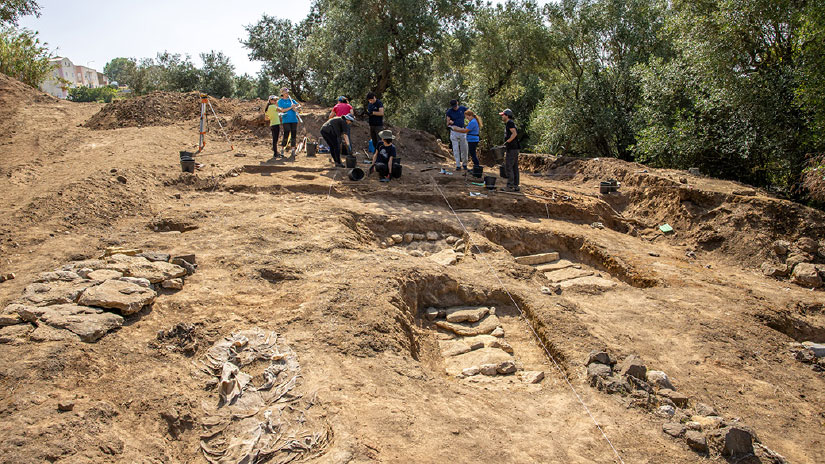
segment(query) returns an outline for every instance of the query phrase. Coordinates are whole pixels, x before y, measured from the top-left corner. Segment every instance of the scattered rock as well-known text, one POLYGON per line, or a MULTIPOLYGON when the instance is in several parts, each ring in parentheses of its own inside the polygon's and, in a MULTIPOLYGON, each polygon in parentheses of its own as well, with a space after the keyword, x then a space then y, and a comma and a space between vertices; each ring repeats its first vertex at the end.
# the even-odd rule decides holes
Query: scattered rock
POLYGON ((798 285, 808 288, 818 288, 822 286, 822 278, 820 277, 815 265, 808 263, 798 263, 793 269, 791 280, 798 285))
POLYGON ((489 376, 493 376, 497 375, 498 371, 498 364, 484 364, 479 367, 479 372, 483 375, 489 376))
POLYGON ((691 422, 699 424, 701 430, 707 431, 714 430, 720 427, 723 421, 722 417, 716 416, 709 416, 695 415, 691 417, 691 422))
POLYGON ((181 290, 184 285, 183 279, 179 278, 164 280, 161 285, 163 288, 175 290, 181 290))
POLYGON ((612 374, 612 368, 608 365, 594 362, 587 365, 587 376, 590 381, 592 386, 595 386, 597 382, 597 377, 606 378, 610 377, 612 374))
POLYGON ((459 238, 451 235, 446 238, 446 242, 449 244, 455 244, 455 242, 459 240, 459 238))
POLYGON ((700 431, 690 430, 685 433, 685 440, 689 447, 695 451, 704 453, 708 452, 708 448, 707 441, 705 437, 700 431))
POLYGON ((466 368, 462 370, 462 374, 469 377, 470 376, 474 376, 479 374, 480 372, 480 368, 476 366, 471 366, 473 367, 466 368))
POLYGON ((501 338, 505 336, 505 333, 503 328, 501 327, 497 327, 489 334, 495 337, 501 338))
POLYGON ((425 234, 415 233, 413 235, 414 240, 417 241, 421 241, 426 240, 426 236, 425 234))
POLYGON ((435 320, 438 316, 440 311, 436 308, 432 307, 428 307, 425 311, 425 316, 427 320, 431 321, 435 320))
POLYGON ((670 399, 677 407, 682 408, 687 408, 689 398, 685 395, 679 392, 674 391, 669 389, 662 389, 658 391, 658 395, 662 397, 670 399))
POLYGON ((74 272, 70 271, 59 270, 57 271, 41 273, 35 281, 36 282, 54 282, 58 281, 69 282, 80 280, 81 276, 74 272))
POLYGON ((400 234, 394 234, 390 236, 390 238, 394 244, 399 244, 403 242, 404 240, 403 236, 400 234))
POLYGON ((783 240, 776 240, 772 245, 772 249, 776 255, 783 256, 787 254, 791 245, 789 241, 783 240))
POLYGON ((436 326, 454 333, 461 336, 472 336, 492 333, 500 324, 499 319, 494 315, 489 315, 479 322, 469 324, 457 323, 453 323, 445 321, 436 321, 436 326))
POLYGON ((718 416, 716 410, 712 407, 703 403, 697 403, 694 408, 698 415, 705 416, 718 416))
POLYGON ((545 377, 545 373, 542 371, 522 371, 519 376, 522 382, 529 384, 536 384, 541 382, 545 377))
POLYGON ((456 323, 463 322, 477 322, 486 316, 489 312, 489 307, 455 307, 446 309, 446 321, 456 323))
POLYGON ((647 371, 646 376, 647 381, 658 388, 663 388, 673 390, 677 390, 672 384, 667 374, 662 371, 652 370, 651 371, 647 371))
POLYGON ((426 239, 430 241, 435 241, 439 239, 439 235, 437 232, 433 231, 430 231, 426 233, 426 239))
POLYGON ((594 222, 590 224, 590 227, 596 229, 604 229, 604 227, 603 223, 599 222, 594 222))
POLYGON ((819 344, 808 341, 801 343, 807 349, 817 358, 821 358, 825 357, 825 344, 819 344))
POLYGON ((818 243, 814 240, 808 237, 802 237, 796 241, 795 246, 800 250, 806 253, 810 253, 811 254, 816 253, 819 247, 818 243))
POLYGON ((130 315, 140 311, 144 306, 153 302, 157 294, 153 290, 128 282, 117 280, 109 280, 97 286, 89 288, 83 292, 78 301, 79 304, 86 306, 95 306, 106 308, 118 309, 122 315, 130 315))
POLYGON ((105 269, 100 269, 91 272, 87 274, 87 278, 91 280, 102 281, 113 279, 117 279, 124 276, 120 271, 105 269))
POLYGON ((556 284, 551 287, 543 286, 540 288, 541 293, 549 295, 557 294, 561 294, 562 290, 561 286, 558 284, 556 284))
POLYGON ((676 409, 671 405, 662 405, 657 409, 656 414, 661 417, 670 418, 674 416, 676 411, 676 409))
POLYGON ((683 424, 674 422, 670 422, 662 425, 663 432, 675 438, 678 438, 684 435, 686 430, 683 424))
POLYGON ((424 257, 426 256, 425 253, 419 250, 412 250, 407 253, 412 257, 424 257))
POLYGON ((446 249, 441 251, 430 256, 429 258, 438 264, 445 266, 455 265, 457 262, 457 255, 455 251, 451 249, 446 249))
POLYGON ((169 254, 154 252, 144 252, 137 255, 137 256, 145 258, 152 262, 169 262, 172 256, 169 254))
POLYGON ((645 380, 647 368, 641 358, 634 355, 630 355, 621 363, 618 369, 621 375, 632 376, 640 380, 645 380))
POLYGON ((74 407, 74 402, 69 400, 65 400, 67 401, 59 401, 57 405, 57 409, 61 412, 65 412, 72 411, 74 407))
POLYGON ((748 430, 742 427, 726 427, 718 431, 712 435, 712 441, 718 444, 722 455, 728 457, 734 457, 748 455, 754 453, 753 442, 754 441, 753 434, 748 430))
POLYGON ((118 247, 109 247, 104 250, 104 257, 107 257, 119 254, 130 256, 135 256, 143 251, 139 249, 133 249, 118 247))
POLYGON ((814 258, 810 255, 805 253, 799 252, 792 252, 787 258, 785 262, 789 270, 793 270, 798 264, 805 263, 810 263, 814 258))
POLYGON ((414 235, 411 233, 405 233, 403 236, 403 241, 408 244, 412 242, 414 239, 414 235))
POLYGON ((683 184, 687 184, 688 182, 687 178, 685 177, 680 177, 679 180, 680 183, 683 184))
POLYGON ((116 178, 117 181, 123 184, 125 184, 127 183, 127 179, 126 177, 122 175, 118 175, 116 178))
POLYGON ((785 264, 775 264, 769 261, 762 262, 761 269, 763 275, 771 277, 784 277, 788 276, 789 272, 788 266, 785 264))
POLYGON ((8 273, 0 275, 0 283, 10 280, 16 279, 15 278, 15 274, 13 273, 8 273))
POLYGON ((612 375, 606 378, 598 376, 591 377, 591 386, 595 386, 596 388, 609 394, 621 393, 624 394, 630 392, 631 388, 625 377, 618 375, 612 375))
POLYGON ((103 311, 99 309, 71 304, 65 304, 42 307, 24 306, 17 307, 17 312, 23 320, 37 324, 39 328, 45 325, 55 329, 63 329, 75 334, 84 342, 94 342, 111 330, 121 327, 123 323, 123 318, 115 314, 103 311))
POLYGON ((500 363, 497 368, 497 372, 502 375, 507 375, 515 373, 517 371, 517 367, 513 361, 505 361, 500 363))
POLYGON ((171 258, 171 264, 178 266, 184 269, 187 275, 193 275, 196 269, 196 265, 179 257, 171 258))
POLYGON ((465 246, 465 241, 462 239, 458 239, 453 245, 453 246, 455 250, 460 250, 464 248, 465 246))
POLYGON ((594 350, 590 352, 586 365, 590 365, 592 363, 596 363, 603 364, 611 366, 616 363, 610 358, 609 354, 603 351, 594 350))

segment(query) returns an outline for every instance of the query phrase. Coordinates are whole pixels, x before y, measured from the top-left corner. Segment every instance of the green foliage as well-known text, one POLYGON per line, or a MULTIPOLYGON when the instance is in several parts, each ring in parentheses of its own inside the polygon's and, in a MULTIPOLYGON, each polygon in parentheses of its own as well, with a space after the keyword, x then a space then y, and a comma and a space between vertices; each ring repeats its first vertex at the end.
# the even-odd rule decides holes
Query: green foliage
POLYGON ((40 13, 39 14, 40 7, 36 0, 4 0, 0 2, 0 25, 7 23, 16 26, 20 17, 28 15, 34 15, 39 17, 40 13))
POLYGON ((235 77, 235 84, 233 97, 244 100, 251 100, 257 97, 255 89, 256 81, 248 74, 243 74, 243 75, 235 77))
POLYGON ((273 84, 269 79, 265 72, 261 72, 258 77, 255 84, 255 96, 260 99, 267 100, 269 95, 278 95, 279 93, 273 84))
POLYGON ((812 137, 810 141, 814 150, 822 150, 825 145, 825 5, 821 2, 808 2, 807 6, 801 15, 800 21, 801 25, 797 39, 794 44, 796 59, 799 69, 799 84, 796 90, 797 103, 806 113, 810 117, 811 133, 812 137))
POLYGON ((137 66, 136 60, 132 58, 119 57, 108 62, 104 67, 103 73, 109 78, 110 82, 114 81, 124 85, 128 85, 127 81, 129 81, 137 66))
POLYGON ((309 20, 293 25, 291 21, 286 19, 278 19, 265 14, 257 24, 246 26, 248 39, 241 42, 250 50, 249 58, 264 62, 264 72, 275 79, 277 84, 289 87, 291 92, 296 98, 303 100, 307 98, 311 90, 310 77, 310 71, 306 62, 306 54, 305 50, 309 27, 309 20))
POLYGON ((200 56, 204 64, 201 70, 201 79, 200 86, 201 90, 211 96, 219 98, 232 96, 234 88, 234 67, 231 63, 228 57, 221 52, 215 52, 214 50, 208 53, 202 53, 200 56))
POLYGON ((158 53, 156 62, 161 71, 160 84, 160 90, 183 92, 190 92, 197 89, 201 79, 200 71, 194 66, 189 55, 187 55, 182 59, 180 54, 171 54, 167 52, 158 53))
POLYGON ((34 87, 38 86, 52 73, 53 65, 49 61, 52 57, 45 43, 41 43, 36 33, 25 29, 18 30, 5 26, 0 26, 0 72, 34 87))
POLYGON ((117 96, 118 90, 109 86, 97 87, 99 88, 77 87, 71 88, 69 91, 69 100, 75 102, 98 102, 109 103, 117 96))

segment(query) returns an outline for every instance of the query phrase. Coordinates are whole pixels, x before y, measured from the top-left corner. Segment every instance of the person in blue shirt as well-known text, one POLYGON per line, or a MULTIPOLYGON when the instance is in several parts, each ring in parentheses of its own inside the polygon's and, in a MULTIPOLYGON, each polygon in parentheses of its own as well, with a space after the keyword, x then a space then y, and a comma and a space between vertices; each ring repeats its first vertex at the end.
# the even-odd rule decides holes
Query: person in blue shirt
POLYGON ((283 136, 281 145, 282 149, 282 155, 284 155, 288 141, 292 149, 291 156, 295 156, 297 141, 297 126, 299 121, 297 111, 299 105, 290 97, 288 88, 285 87, 281 89, 281 97, 278 101, 278 110, 281 114, 282 118, 281 122, 283 132, 283 136))
POLYGON ((473 166, 478 166, 480 163, 477 157, 477 147, 480 141, 480 129, 484 126, 479 116, 469 109, 464 113, 468 121, 466 128, 467 132, 467 140, 469 151, 469 155, 473 163, 473 166))
POLYGON ((465 112, 468 108, 459 105, 459 101, 454 99, 450 101, 450 107, 446 112, 446 123, 450 131, 450 139, 452 144, 453 152, 456 164, 456 170, 467 169, 468 144, 466 131, 463 131, 465 124, 465 112))
POLYGON ((370 169, 371 173, 373 169, 378 172, 380 177, 380 182, 389 182, 392 175, 393 163, 397 157, 396 148, 393 144, 394 136, 390 130, 383 130, 378 135, 383 141, 376 151, 373 158, 373 164, 370 169))

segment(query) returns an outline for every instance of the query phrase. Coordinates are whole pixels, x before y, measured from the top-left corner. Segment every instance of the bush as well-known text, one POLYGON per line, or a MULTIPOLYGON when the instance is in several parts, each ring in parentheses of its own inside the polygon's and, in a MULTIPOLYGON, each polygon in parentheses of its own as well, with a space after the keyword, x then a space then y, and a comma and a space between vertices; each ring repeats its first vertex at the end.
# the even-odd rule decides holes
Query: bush
POLYGON ((17 30, 13 28, 0 26, 0 72, 27 84, 33 87, 38 87, 48 76, 52 70, 52 65, 49 61, 53 56, 48 50, 45 43, 41 43, 37 37, 37 33, 25 29, 17 30))
POLYGON ((70 88, 68 99, 74 102, 100 102, 109 103, 118 95, 118 90, 108 86, 95 88, 81 87, 70 88))

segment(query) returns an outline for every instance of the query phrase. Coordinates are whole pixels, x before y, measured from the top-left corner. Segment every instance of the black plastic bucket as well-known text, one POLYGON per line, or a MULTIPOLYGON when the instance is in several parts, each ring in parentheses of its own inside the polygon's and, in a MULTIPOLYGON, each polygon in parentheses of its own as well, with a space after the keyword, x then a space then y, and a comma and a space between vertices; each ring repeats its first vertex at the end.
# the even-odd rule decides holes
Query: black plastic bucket
POLYGON ((481 165, 474 165, 472 169, 472 176, 479 179, 483 177, 483 166, 481 165))
POLYGON ((353 181, 359 181, 363 179, 365 175, 363 170, 361 168, 355 167, 350 170, 350 171, 348 175, 349 179, 353 181))
POLYGON ((351 155, 347 155, 345 158, 345 163, 347 168, 352 169, 352 168, 356 168, 357 164, 357 159, 355 156, 351 155))
POLYGON ((190 159, 191 160, 181 160, 180 162, 181 164, 182 172, 194 173, 195 171, 195 161, 190 159))
POLYGON ((193 161, 194 159, 194 153, 186 151, 181 151, 179 152, 180 156, 180 160, 183 161, 193 161))
POLYGON ((484 179, 485 187, 490 190, 496 189, 495 188, 496 180, 497 178, 493 176, 485 176, 484 179))
POLYGON ((505 178, 507 178, 507 174, 506 169, 504 165, 501 165, 499 171, 500 177, 505 178))
POLYGON ((308 142, 306 145, 306 156, 309 157, 315 157, 317 152, 317 147, 318 147, 317 143, 312 142, 308 142))
POLYGON ((400 159, 396 157, 397 158, 393 158, 393 163, 391 176, 396 179, 401 177, 402 173, 402 168, 401 161, 400 159))

